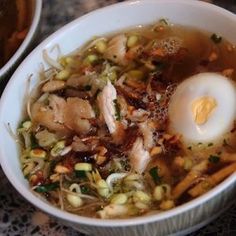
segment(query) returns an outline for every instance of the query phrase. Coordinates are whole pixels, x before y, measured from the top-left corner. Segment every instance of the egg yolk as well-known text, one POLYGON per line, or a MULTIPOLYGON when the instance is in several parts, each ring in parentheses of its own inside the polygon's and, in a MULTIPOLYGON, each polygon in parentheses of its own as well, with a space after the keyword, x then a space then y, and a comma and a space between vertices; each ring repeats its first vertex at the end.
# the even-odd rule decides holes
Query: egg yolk
POLYGON ((234 123, 236 116, 236 84, 231 80, 217 73, 205 72, 207 73, 199 73, 188 78, 178 85, 170 100, 168 108, 169 122, 169 133, 180 134, 182 137, 185 143, 199 143, 216 142, 221 141, 228 132, 234 127, 234 123))
POLYGON ((217 103, 215 99, 212 97, 204 96, 202 97, 197 99, 192 102, 191 106, 192 110, 192 114, 195 122, 197 125, 202 125, 206 123, 216 107, 217 107, 217 103))

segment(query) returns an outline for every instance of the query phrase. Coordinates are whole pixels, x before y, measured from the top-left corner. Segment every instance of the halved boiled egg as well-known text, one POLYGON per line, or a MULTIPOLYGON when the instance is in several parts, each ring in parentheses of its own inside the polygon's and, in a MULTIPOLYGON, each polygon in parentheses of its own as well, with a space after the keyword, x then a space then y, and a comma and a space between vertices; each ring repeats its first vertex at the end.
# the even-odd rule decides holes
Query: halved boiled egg
POLYGON ((236 117, 236 88, 233 82, 227 78, 217 73, 200 73, 185 80, 180 84, 178 86, 171 98, 168 111, 170 124, 170 132, 181 134, 184 140, 184 141, 193 143, 214 141, 221 138, 225 134, 232 128, 236 117))

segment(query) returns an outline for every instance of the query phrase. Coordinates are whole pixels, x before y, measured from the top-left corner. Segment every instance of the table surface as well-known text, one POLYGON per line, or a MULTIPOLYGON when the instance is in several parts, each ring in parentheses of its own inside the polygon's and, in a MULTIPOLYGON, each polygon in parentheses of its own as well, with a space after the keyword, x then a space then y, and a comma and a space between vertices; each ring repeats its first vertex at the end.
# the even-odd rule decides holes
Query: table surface
MULTIPOLYGON (((0 169, 0 236, 26 236, 30 235, 37 236, 43 235, 64 236, 83 236, 72 229, 57 223, 57 220, 45 214, 38 210, 20 196, 7 180, 0 169)), ((59 0, 44 0, 42 15, 42 19, 40 27, 40 32, 37 41, 37 43, 41 41, 59 28, 72 20, 86 13, 98 8, 118 2, 122 0, 71 0, 67 1, 59 0)), ((191 234, 193 236, 230 236, 236 235, 236 204, 235 204, 217 219, 210 224, 196 232, 191 234)), ((220 0, 212 1, 208 0, 208 2, 213 2, 228 9, 229 10, 236 13, 236 0, 220 0)))

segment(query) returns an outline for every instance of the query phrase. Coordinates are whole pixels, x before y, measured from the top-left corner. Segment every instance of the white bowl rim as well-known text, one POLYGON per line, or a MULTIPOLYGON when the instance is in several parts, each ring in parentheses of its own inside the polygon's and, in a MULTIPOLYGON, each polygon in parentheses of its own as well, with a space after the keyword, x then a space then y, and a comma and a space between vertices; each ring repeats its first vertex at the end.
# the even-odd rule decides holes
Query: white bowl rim
POLYGON ((30 42, 33 37, 39 23, 40 19, 41 12, 42 8, 42 0, 35 0, 35 5, 33 17, 30 27, 29 31, 26 36, 26 37, 23 41, 19 47, 10 59, 6 62, 2 68, 0 68, 0 80, 2 80, 2 78, 1 77, 5 75, 17 61, 22 55, 25 51, 30 42))
MULTIPOLYGON (((8 179, 18 192, 31 203, 43 211, 53 216, 69 222, 91 226, 106 227, 120 227, 140 225, 161 221, 181 214, 199 206, 204 203, 205 203, 225 190, 234 183, 236 182, 236 173, 233 174, 221 183, 203 195, 184 204, 176 207, 170 210, 151 215, 125 219, 101 219, 79 216, 59 209, 53 206, 49 205, 34 194, 30 190, 23 185, 17 177, 11 174, 11 170, 8 166, 4 159, 4 153, 3 149, 0 149, 0 163, 4 172, 8 179)), ((198 5, 210 9, 212 9, 227 18, 230 18, 235 21, 236 15, 226 10, 215 5, 204 2, 192 0, 191 1, 183 0, 133 0, 129 1, 118 3, 98 9, 74 20, 61 28, 43 41, 26 57, 11 78, 4 91, 0 101, 0 118, 4 115, 2 111, 3 105, 7 99, 7 92, 8 90, 17 78, 18 71, 30 62, 30 58, 34 56, 38 50, 42 50, 50 41, 70 28, 72 28, 81 21, 85 20, 93 14, 99 12, 119 6, 125 6, 131 4, 139 4, 160 2, 165 3, 169 3, 173 2, 178 3, 182 3, 190 5, 198 5)))

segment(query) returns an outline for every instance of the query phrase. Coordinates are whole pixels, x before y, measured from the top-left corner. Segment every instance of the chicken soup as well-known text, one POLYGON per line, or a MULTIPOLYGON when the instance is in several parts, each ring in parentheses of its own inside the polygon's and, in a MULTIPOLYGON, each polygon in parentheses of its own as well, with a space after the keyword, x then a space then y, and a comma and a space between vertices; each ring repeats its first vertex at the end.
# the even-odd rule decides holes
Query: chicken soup
POLYGON ((33 191, 43 197, 52 204, 66 211, 79 215, 104 219, 133 217, 165 211, 198 197, 214 187, 236 170, 235 130, 236 96, 235 84, 236 54, 235 47, 219 35, 169 23, 167 19, 161 19, 158 23, 92 39, 83 47, 69 55, 61 56, 56 60, 50 57, 47 51, 43 52, 44 59, 50 65, 49 69, 41 71, 37 87, 27 98, 27 111, 18 129, 21 145, 21 152, 20 156, 23 174, 28 180, 33 191))

